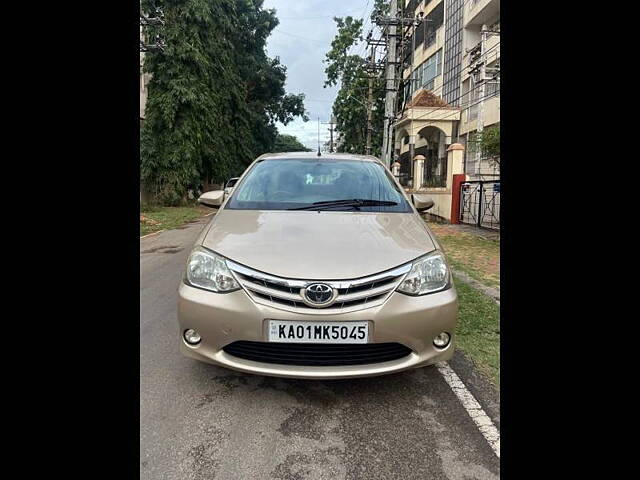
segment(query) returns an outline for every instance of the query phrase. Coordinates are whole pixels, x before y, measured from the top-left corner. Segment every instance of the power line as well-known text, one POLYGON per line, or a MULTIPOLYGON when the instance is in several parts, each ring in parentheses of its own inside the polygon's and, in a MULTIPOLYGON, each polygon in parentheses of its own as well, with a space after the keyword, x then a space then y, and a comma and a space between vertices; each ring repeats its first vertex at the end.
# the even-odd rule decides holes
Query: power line
POLYGON ((349 16, 349 14, 354 13, 360 9, 358 8, 354 9, 352 9, 340 14, 329 15, 315 16, 310 16, 288 17, 283 17, 277 16, 278 19, 286 19, 295 20, 312 19, 329 18, 349 16))
POLYGON ((293 37, 298 38, 317 43, 325 45, 328 43, 326 41, 322 41, 315 39, 313 39, 295 34, 294 34, 280 30, 274 27, 273 32, 277 32, 281 34, 293 37))
MULTIPOLYGON (((417 70, 418 66, 409 73, 408 79, 400 78, 400 84, 405 84, 409 82, 416 81, 413 77, 413 73, 417 70)), ((438 91, 444 88, 444 81, 439 87, 431 90, 426 90, 434 94, 438 91)), ((494 46, 487 50, 486 54, 487 53, 500 45, 500 40, 494 46)), ((460 70, 460 75, 462 75, 466 69, 469 69, 471 65, 470 64, 460 70)), ((452 100, 451 103, 456 101, 462 96, 466 94, 462 94, 452 100)), ((404 113, 404 104, 401 112, 404 113)), ((407 100, 405 99, 405 105, 407 100)), ((424 60, 427 61, 428 59, 424 60)))

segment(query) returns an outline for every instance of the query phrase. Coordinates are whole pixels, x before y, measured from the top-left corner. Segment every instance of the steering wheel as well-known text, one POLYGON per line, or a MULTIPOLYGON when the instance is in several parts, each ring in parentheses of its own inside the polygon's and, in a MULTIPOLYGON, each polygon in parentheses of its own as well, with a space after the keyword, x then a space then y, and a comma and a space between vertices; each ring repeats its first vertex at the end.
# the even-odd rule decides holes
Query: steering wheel
POLYGON ((277 197, 283 195, 287 196, 285 195, 291 196, 292 194, 291 192, 282 190, 279 190, 272 193, 272 197, 277 197))

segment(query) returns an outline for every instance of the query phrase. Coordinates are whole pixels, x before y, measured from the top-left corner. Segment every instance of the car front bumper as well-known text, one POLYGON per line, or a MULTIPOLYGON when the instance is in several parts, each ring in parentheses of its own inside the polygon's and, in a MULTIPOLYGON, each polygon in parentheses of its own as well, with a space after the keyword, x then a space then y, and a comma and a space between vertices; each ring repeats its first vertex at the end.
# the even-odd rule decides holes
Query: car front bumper
POLYGON ((243 290, 223 294, 197 289, 182 283, 179 288, 178 316, 180 349, 186 356, 205 362, 244 372, 270 376, 315 379, 332 379, 381 375, 424 366, 449 359, 453 355, 458 306, 455 286, 438 293, 414 297, 395 292, 380 306, 347 313, 318 315, 295 313, 255 303, 243 290), (369 321, 369 343, 397 342, 411 349, 411 354, 397 360, 361 365, 337 366, 307 366, 272 364, 243 359, 226 353, 223 348, 227 345, 239 340, 261 342, 267 342, 267 324, 268 319, 306 321, 369 321), (186 343, 182 332, 191 328, 198 332, 202 339, 198 345, 192 346, 186 343), (443 331, 448 332, 452 338, 448 346, 442 349, 433 346, 433 339, 443 331))

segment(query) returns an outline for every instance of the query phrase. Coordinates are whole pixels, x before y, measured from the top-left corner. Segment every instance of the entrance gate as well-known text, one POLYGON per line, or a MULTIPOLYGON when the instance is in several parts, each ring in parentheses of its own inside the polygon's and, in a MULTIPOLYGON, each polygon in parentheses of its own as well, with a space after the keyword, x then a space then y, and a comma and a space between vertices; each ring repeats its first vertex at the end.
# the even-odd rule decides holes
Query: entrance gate
POLYGON ((468 181, 461 184, 460 212, 459 222, 494 229, 500 229, 500 180, 493 180, 491 181, 468 181))

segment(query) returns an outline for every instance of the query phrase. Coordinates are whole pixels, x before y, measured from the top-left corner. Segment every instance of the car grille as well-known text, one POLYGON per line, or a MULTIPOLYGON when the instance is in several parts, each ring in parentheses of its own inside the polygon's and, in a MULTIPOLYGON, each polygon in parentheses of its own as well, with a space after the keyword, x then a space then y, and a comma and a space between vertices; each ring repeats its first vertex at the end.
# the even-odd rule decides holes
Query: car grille
POLYGON ((382 273, 362 278, 336 281, 289 279, 259 272, 227 260, 227 265, 234 273, 237 280, 252 298, 258 303, 289 311, 318 314, 345 313, 382 304, 397 287, 411 268, 410 263, 382 273), (313 283, 323 283, 329 285, 338 292, 335 302, 326 307, 310 307, 303 300, 300 290, 313 283))
POLYGON ((225 352, 236 357, 263 363, 306 366, 340 366, 372 364, 400 359, 410 354, 411 350, 402 344, 396 343, 346 344, 315 344, 279 343, 244 341, 236 341, 222 348, 225 352))

